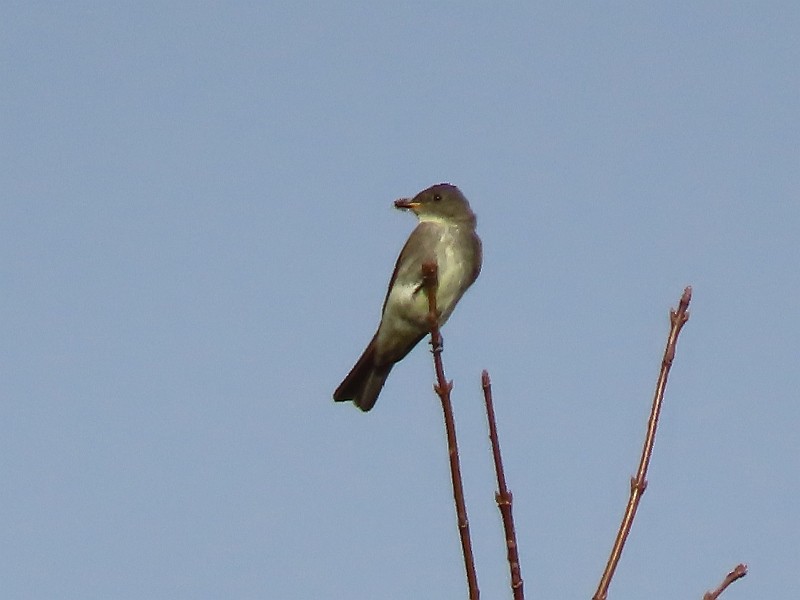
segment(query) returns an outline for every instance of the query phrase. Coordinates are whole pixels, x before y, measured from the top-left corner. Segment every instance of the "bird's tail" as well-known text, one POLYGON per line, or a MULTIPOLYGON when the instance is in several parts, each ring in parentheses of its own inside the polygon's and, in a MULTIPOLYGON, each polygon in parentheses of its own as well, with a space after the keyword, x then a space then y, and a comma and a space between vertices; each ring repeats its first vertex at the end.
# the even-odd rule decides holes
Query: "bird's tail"
POLYGON ((372 340, 354 366, 333 394, 333 399, 338 402, 348 401, 352 400, 356 406, 366 413, 374 406, 394 363, 380 366, 374 364, 375 346, 375 338, 372 340))

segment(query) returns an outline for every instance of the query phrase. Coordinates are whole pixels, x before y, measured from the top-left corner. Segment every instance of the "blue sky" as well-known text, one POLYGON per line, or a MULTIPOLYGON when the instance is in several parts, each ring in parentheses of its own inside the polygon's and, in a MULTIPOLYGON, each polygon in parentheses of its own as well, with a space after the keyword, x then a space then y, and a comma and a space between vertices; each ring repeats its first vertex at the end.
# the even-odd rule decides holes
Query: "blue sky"
POLYGON ((0 416, 0 576, 6 598, 125 599, 160 598, 457 598, 466 596, 432 364, 423 344, 396 368, 371 414, 331 402, 331 394, 373 333, 394 259, 415 222, 391 203, 440 181, 457 183, 472 202, 485 248, 484 270, 443 331, 447 375, 455 380, 454 400, 473 543, 484 598, 510 597, 480 386, 480 371, 489 368, 521 549, 522 571, 529 597, 590 597, 602 572, 635 470, 672 306, 689 283, 695 296, 670 380, 646 494, 611 591, 614 598, 699 597, 739 561, 752 569, 724 598, 796 597, 800 519, 800 407, 797 378, 800 337, 800 46, 797 2, 638 3, 343 3, 5 3, 1 10, 0 250, 2 254, 0 416))

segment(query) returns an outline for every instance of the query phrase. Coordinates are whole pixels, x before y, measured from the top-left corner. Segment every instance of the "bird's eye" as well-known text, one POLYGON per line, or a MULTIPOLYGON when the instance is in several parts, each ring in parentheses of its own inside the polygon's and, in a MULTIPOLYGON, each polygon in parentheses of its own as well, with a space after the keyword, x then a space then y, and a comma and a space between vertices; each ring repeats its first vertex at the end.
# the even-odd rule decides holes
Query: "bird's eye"
POLYGON ((439 193, 435 194, 434 193, 433 200, 436 202, 438 202, 442 200, 442 198, 441 194, 437 194, 439 193))

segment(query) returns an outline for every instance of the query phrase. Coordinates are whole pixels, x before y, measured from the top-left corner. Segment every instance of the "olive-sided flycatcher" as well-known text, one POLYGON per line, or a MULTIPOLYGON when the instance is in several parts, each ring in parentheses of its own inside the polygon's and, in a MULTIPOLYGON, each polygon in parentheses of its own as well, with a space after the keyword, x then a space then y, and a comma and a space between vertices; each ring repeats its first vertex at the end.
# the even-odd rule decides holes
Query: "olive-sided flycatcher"
POLYGON ((404 358, 430 330, 428 298, 423 287, 422 264, 436 262, 438 270, 438 283, 436 299, 440 327, 445 323, 463 294, 479 275, 482 261, 481 241, 476 232, 476 218, 467 200, 457 187, 442 182, 419 193, 412 199, 402 199, 395 201, 396 208, 414 211, 420 222, 409 237, 398 258, 388 288, 383 306, 381 322, 373 338, 353 368, 333 394, 334 401, 351 401, 363 411, 369 411, 373 407, 394 364, 404 358))

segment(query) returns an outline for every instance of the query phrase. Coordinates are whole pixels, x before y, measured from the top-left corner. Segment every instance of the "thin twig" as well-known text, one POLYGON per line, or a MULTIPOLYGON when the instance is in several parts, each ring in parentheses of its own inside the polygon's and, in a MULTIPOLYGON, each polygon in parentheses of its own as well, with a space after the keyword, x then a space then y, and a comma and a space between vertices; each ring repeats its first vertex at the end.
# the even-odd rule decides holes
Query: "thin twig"
POLYGON ((605 600, 610 583, 620 559, 627 538, 630 532, 639 503, 647 485, 646 475, 652 454, 661 406, 669 372, 674 359, 678 335, 689 317, 688 308, 691 298, 691 287, 686 287, 676 309, 670 311, 671 327, 663 357, 647 428, 647 432, 637 473, 631 479, 630 494, 627 506, 605 569, 592 600, 605 600))
POLYGON ((446 380, 441 357, 443 345, 438 322, 438 312, 436 302, 436 292, 438 285, 438 268, 436 263, 426 263, 422 265, 423 286, 428 298, 432 350, 437 380, 434 389, 441 401, 444 416, 449 453, 450 470, 457 515, 459 532, 464 560, 470 600, 478 600, 480 596, 472 548, 462 483, 454 420, 450 394, 452 383, 446 380))
POLYGON ((734 582, 743 577, 747 574, 747 565, 743 564, 738 564, 733 570, 728 573, 723 581, 718 588, 713 591, 707 592, 703 595, 703 600, 716 600, 724 592, 726 588, 734 582))
POLYGON ((514 600, 524 600, 523 581, 521 574, 516 535, 512 510, 512 493, 507 489, 498 436, 494 411, 490 377, 488 371, 484 370, 482 374, 482 384, 489 427, 489 432, 498 484, 498 491, 496 495, 496 501, 501 514, 505 534, 507 549, 507 558, 510 570, 511 586, 514 600))

